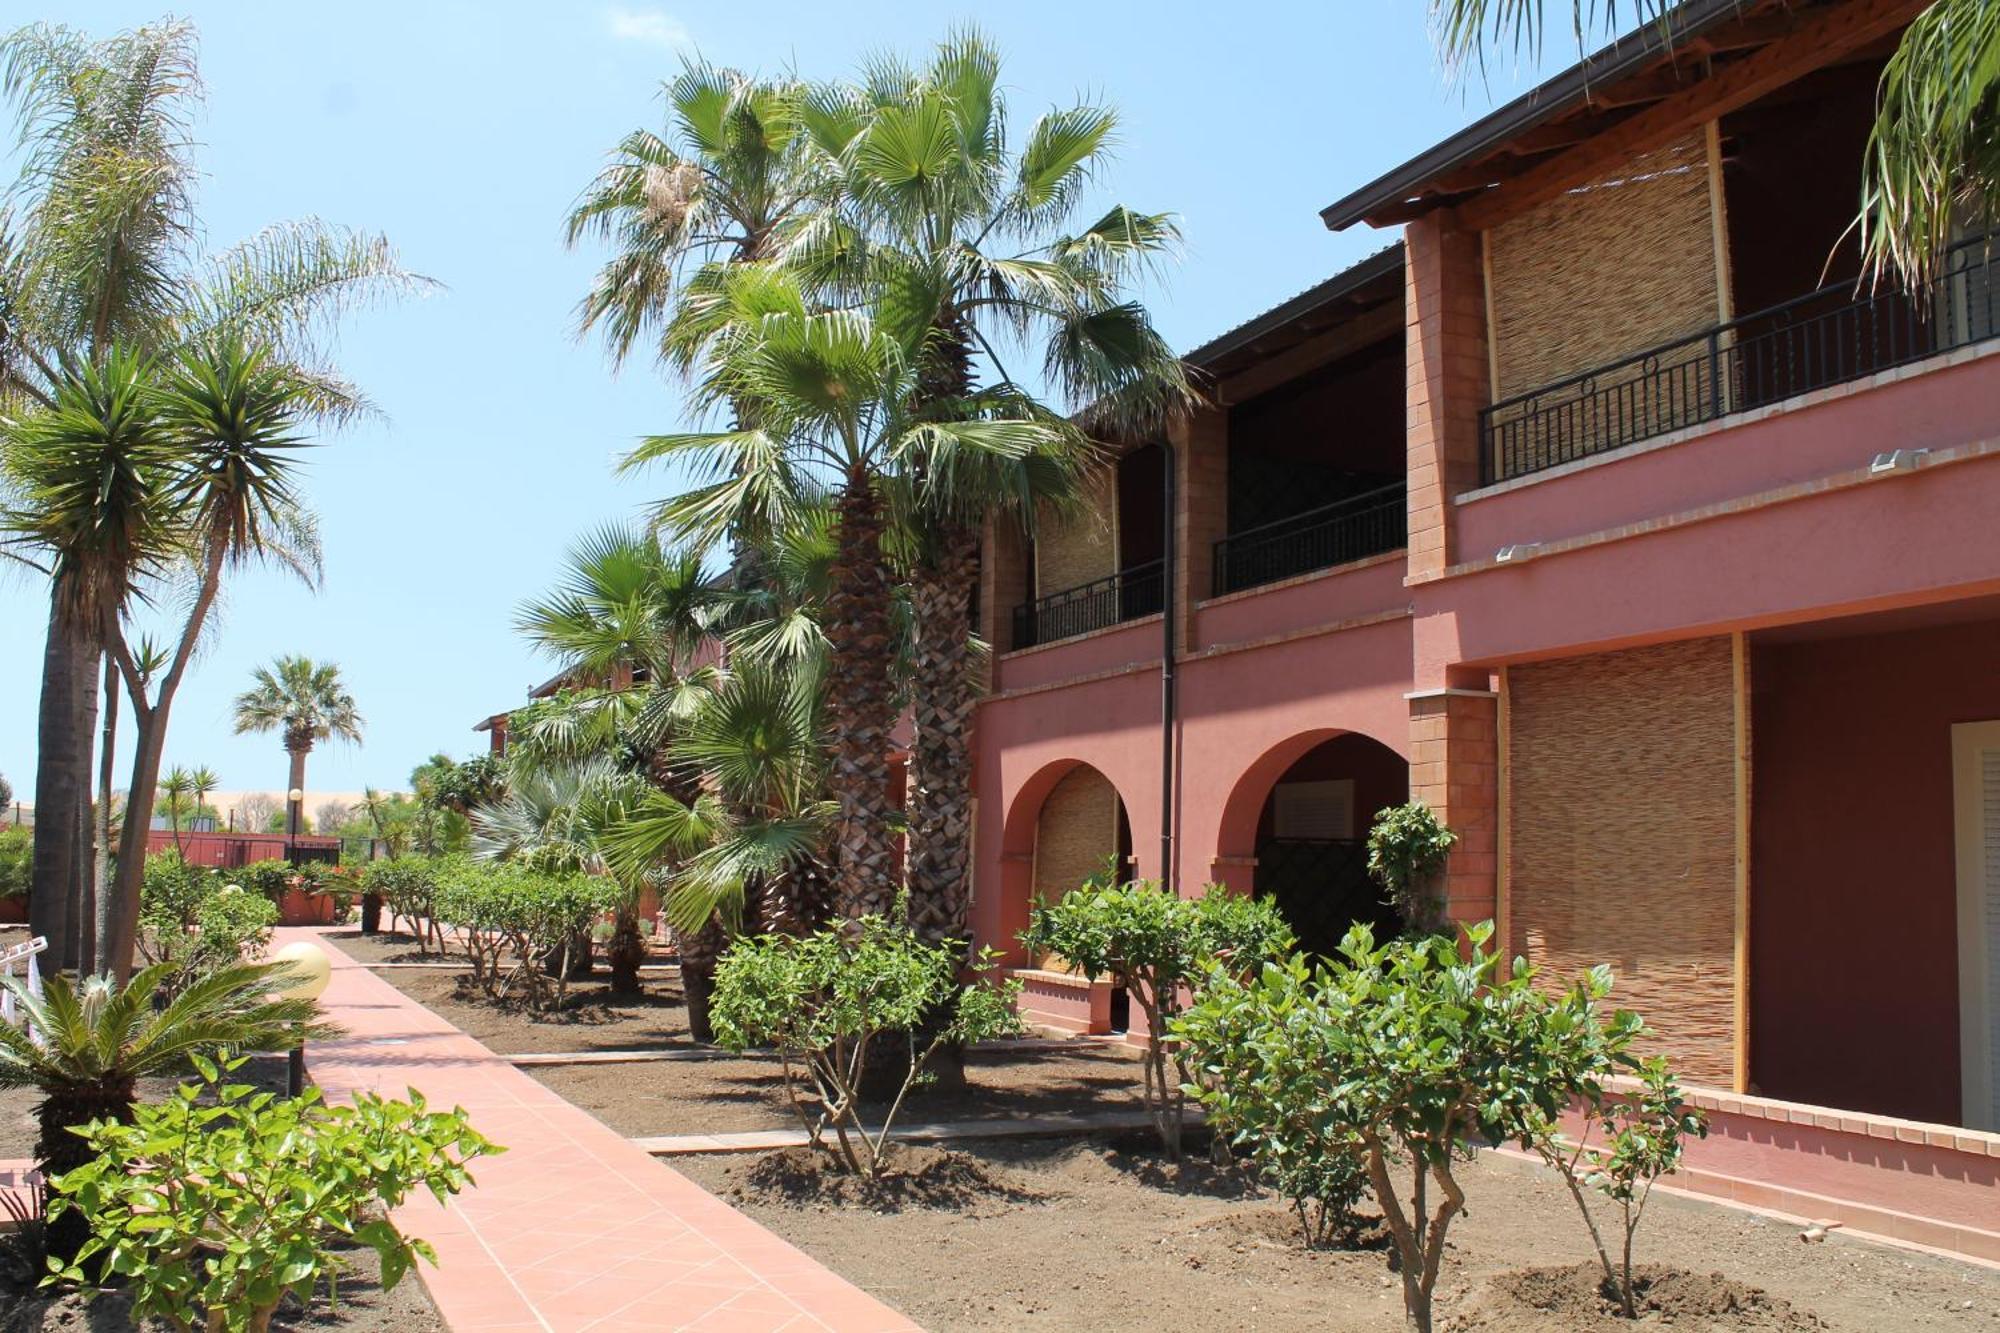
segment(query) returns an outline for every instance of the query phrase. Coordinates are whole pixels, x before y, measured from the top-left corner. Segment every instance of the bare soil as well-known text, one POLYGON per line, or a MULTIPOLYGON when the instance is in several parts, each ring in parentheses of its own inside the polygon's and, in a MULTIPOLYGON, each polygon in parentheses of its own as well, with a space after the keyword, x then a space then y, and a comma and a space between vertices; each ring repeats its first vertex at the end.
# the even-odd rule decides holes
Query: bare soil
MULTIPOLYGON (((404 929, 393 932, 385 930, 373 935, 364 934, 357 926, 327 933, 325 938, 353 958, 364 963, 441 963, 465 965, 466 957, 453 932, 448 931, 446 948, 442 955, 433 948, 428 954, 421 948, 417 936, 404 929)), ((653 946, 644 961, 648 966, 676 962, 672 953, 653 946)))
MULTIPOLYGON (((337 1308, 328 1303, 323 1289, 309 1307, 288 1298, 278 1309, 271 1328, 297 1333, 307 1330, 338 1330, 342 1333, 444 1333, 446 1328, 415 1272, 389 1292, 381 1291, 379 1263, 372 1249, 358 1247, 342 1251, 348 1270, 339 1283, 337 1308)), ((9 1262, 10 1271, 0 1278, 0 1333, 169 1333, 173 1326, 157 1318, 138 1325, 131 1317, 129 1296, 115 1290, 94 1298, 73 1290, 54 1295, 30 1287, 23 1267, 9 1262)))
MULTIPOLYGON (((1021 1328, 1223 1328, 1377 1333, 1402 1327, 1400 1282, 1382 1248, 1306 1251, 1285 1205, 1232 1170, 1192 1160, 1177 1169, 1163 1163, 1141 1137, 1084 1141, 991 1140, 961 1151, 907 1150, 900 1175, 885 1186, 862 1188, 788 1154, 676 1158, 675 1167, 931 1330, 1021 1328)), ((1638 1255, 1673 1269, 1648 1269, 1651 1309, 1636 1327, 1724 1332, 2000 1330, 2000 1273, 1835 1237, 1807 1246, 1782 1222, 1662 1195, 1649 1208, 1638 1255)), ((1471 1210, 1453 1223, 1437 1299, 1438 1327, 1459 1333, 1611 1333, 1636 1325, 1606 1316, 1588 1238, 1564 1190, 1524 1165, 1488 1154, 1462 1170, 1471 1210)))
MULTIPOLYGON (((786 1097, 781 1066, 774 1058, 725 1058, 636 1064, 534 1067, 526 1071, 567 1099, 627 1136, 727 1133, 796 1127, 798 1123, 786 1097)), ((1142 1112, 1140 1063, 1113 1050, 1087 1049, 1072 1053, 978 1051, 968 1052, 964 1087, 921 1089, 911 1095, 900 1113, 901 1122, 1022 1119, 1117 1111, 1142 1112)))

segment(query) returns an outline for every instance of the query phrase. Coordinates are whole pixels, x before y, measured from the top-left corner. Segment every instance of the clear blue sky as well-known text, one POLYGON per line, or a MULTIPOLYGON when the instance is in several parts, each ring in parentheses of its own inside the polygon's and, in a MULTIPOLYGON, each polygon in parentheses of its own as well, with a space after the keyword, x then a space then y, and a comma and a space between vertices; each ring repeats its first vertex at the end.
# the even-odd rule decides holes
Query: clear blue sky
MULTIPOLYGON (((639 436, 683 424, 680 390, 640 365, 613 379, 599 347, 571 337, 571 311, 599 256, 562 249, 559 220, 622 131, 659 122, 658 85, 686 50, 740 68, 834 78, 885 47, 917 55, 952 22, 975 17, 1006 52, 1005 81, 1017 120, 1083 91, 1121 107, 1123 144, 1105 194, 1144 209, 1177 211, 1188 238, 1184 262, 1152 302, 1174 346, 1191 348, 1391 241, 1387 234, 1325 232, 1317 208, 1439 139, 1526 83, 1510 70, 1462 93, 1447 89, 1427 43, 1422 0, 1128 6, 1024 0, 984 12, 917 3, 658 4, 272 3, 194 4, 209 103, 198 130, 207 240, 217 249, 271 221, 308 215, 388 233, 411 267, 446 284, 437 296, 352 321, 339 360, 388 416, 332 438, 312 455, 309 488, 323 519, 327 580, 317 595, 273 575, 246 575, 229 588, 221 631, 181 691, 166 761, 214 766, 227 789, 283 787, 285 762, 276 738, 231 736, 228 703, 255 665, 285 651, 338 661, 368 723, 365 744, 316 752, 308 774, 315 791, 404 786, 410 767, 436 750, 463 756, 484 743, 469 728, 484 715, 513 706, 550 670, 511 631, 515 604, 548 584, 573 536, 670 490, 671 478, 614 479, 610 463, 639 436)), ((30 800, 46 588, 18 577, 0 584, 0 771, 30 800)), ((69 0, 42 13, 101 36, 160 17, 152 5, 69 0)), ((17 3, 3 26, 37 16, 17 3)))

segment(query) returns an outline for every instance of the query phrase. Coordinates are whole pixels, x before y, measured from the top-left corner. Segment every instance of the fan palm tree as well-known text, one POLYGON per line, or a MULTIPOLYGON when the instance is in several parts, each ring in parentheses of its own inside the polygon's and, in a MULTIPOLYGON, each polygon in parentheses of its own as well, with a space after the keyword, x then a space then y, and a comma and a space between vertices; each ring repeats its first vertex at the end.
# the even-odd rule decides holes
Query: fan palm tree
POLYGON ((159 786, 160 806, 164 808, 174 839, 176 854, 185 856, 181 835, 181 822, 194 791, 194 777, 188 769, 177 765, 166 774, 159 786))
MULTIPOLYGON (((1933 0, 1907 26, 1881 77, 1874 121, 1863 164, 1858 216, 1865 256, 1878 277, 1893 270, 1919 282, 1936 276, 1951 243, 1955 226, 1973 217, 1990 225, 2000 213, 2000 9, 1986 0, 1933 0)), ((1546 7, 1537 0, 1430 0, 1431 21, 1443 54, 1455 66, 1480 57, 1489 44, 1509 43, 1538 53, 1546 7)), ((1570 0, 1571 25, 1580 42, 1592 29, 1614 30, 1622 18, 1617 0, 1570 0)), ((1638 19, 1660 19, 1671 7, 1670 0, 1633 0, 1630 11, 1638 19)))
POLYGON ((626 459, 627 469, 665 460, 691 465, 703 484, 661 506, 659 520, 702 546, 734 534, 759 535, 793 528, 822 498, 831 505, 834 557, 822 623, 828 645, 827 704, 833 756, 828 785, 838 809, 834 835, 836 901, 845 916, 887 915, 899 893, 897 813, 891 782, 893 583, 885 542, 887 489, 921 467, 931 477, 1055 447, 1063 432, 1043 417, 1002 412, 972 420, 930 420, 910 410, 929 330, 880 320, 872 309, 816 310, 793 275, 758 265, 737 265, 724 275, 728 313, 708 347, 700 393, 703 404, 749 403, 751 427, 653 437, 626 459))
POLYGON ((303 656, 280 655, 270 667, 260 667, 253 673, 253 685, 234 700, 234 730, 236 734, 279 732, 290 761, 288 789, 304 791, 306 758, 318 743, 332 739, 360 742, 364 723, 353 698, 344 687, 336 663, 317 663, 303 656))
POLYGON ((1090 438, 1029 397, 1007 359, 1024 349, 1069 412, 1097 431, 1135 432, 1158 428, 1190 395, 1181 364, 1130 292, 1135 281, 1179 245, 1173 219, 1114 205, 1079 230, 1070 225, 1086 187, 1105 167, 1118 120, 1112 108, 1085 102, 1039 116, 1017 148, 1010 145, 998 50, 972 29, 944 40, 923 70, 879 60, 859 89, 822 91, 807 118, 817 146, 833 160, 843 205, 802 228, 786 259, 836 291, 889 293, 882 309, 924 337, 909 410, 922 420, 973 420, 995 413, 1046 418, 1049 446, 1018 455, 918 459, 912 471, 909 579, 915 628, 908 686, 916 730, 907 801, 911 923, 927 940, 964 939, 970 900, 971 720, 978 693, 970 598, 978 573, 980 526, 989 515, 1028 525, 1040 505, 1071 505, 1097 452, 1090 438), (982 369, 994 384, 977 388, 982 369))
MULTIPOLYGON (((163 985, 176 978, 178 963, 149 966, 122 986, 108 975, 72 980, 59 974, 46 978, 39 996, 11 974, 0 981, 16 1004, 22 1023, 0 1023, 0 1085, 38 1087, 36 1160, 45 1181, 90 1160, 90 1149, 68 1128, 97 1119, 131 1122, 139 1078, 181 1072, 190 1056, 228 1048, 253 1051, 286 1051, 325 1029, 315 1024, 316 1002, 283 996, 294 978, 289 964, 239 964, 221 967, 189 985, 163 1006, 154 1002, 163 985)), ((72 1255, 88 1234, 87 1220, 75 1211, 50 1226, 50 1251, 61 1258, 72 1255)))
MULTIPOLYGON (((96 42, 62 25, 33 25, 0 39, 0 87, 18 114, 20 149, 14 208, 0 217, 0 416, 22 420, 38 411, 56 412, 81 362, 107 372, 116 347, 136 357, 170 353, 227 334, 274 349, 319 410, 340 417, 365 409, 365 398, 326 367, 323 343, 345 310, 429 285, 403 269, 385 240, 308 221, 273 227, 212 259, 205 258, 194 206, 195 171, 189 125, 202 96, 192 27, 169 21, 96 42)), ((33 895, 37 931, 50 938, 53 964, 73 962, 72 930, 84 922, 89 873, 88 797, 95 687, 101 650, 88 645, 89 621, 107 633, 126 602, 85 608, 83 600, 129 589, 115 573, 82 590, 87 553, 75 541, 60 557, 45 549, 35 563, 69 572, 52 587, 51 641, 44 656, 36 786, 38 854, 33 895)), ((116 523, 94 529, 115 546, 116 523)), ((103 560, 114 569, 123 557, 109 548, 103 560)))

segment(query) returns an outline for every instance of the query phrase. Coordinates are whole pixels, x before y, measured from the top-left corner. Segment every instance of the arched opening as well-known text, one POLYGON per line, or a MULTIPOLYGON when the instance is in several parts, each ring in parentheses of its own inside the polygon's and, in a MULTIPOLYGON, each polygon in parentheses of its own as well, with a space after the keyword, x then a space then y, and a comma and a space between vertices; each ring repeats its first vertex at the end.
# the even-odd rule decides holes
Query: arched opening
MULTIPOLYGON (((1133 874, 1132 837, 1127 810, 1116 786, 1098 769, 1080 761, 1065 761, 1045 768, 1019 790, 1006 824, 1003 859, 1008 885, 1005 925, 1011 935, 1026 926, 1029 905, 1036 900, 1057 901, 1114 862, 1120 877, 1133 874)), ((1031 969, 1052 974, 1030 985, 1023 1012, 1077 1031, 1124 1030, 1129 1011, 1123 991, 1063 979, 1068 966, 1059 958, 1032 956, 1022 960, 1031 969)))
MULTIPOLYGON (((1330 955, 1353 923, 1374 925, 1378 937, 1399 930, 1401 923, 1366 868, 1366 834, 1381 811, 1408 801, 1408 764, 1395 750, 1363 734, 1348 732, 1301 739, 1267 757, 1266 770, 1283 764, 1258 804, 1254 827, 1238 827, 1236 839, 1249 843, 1254 861, 1251 890, 1276 902, 1307 952, 1330 955)), ((1245 826, 1255 785, 1231 802, 1245 826)), ((1254 770, 1244 784, 1255 784, 1254 770)))

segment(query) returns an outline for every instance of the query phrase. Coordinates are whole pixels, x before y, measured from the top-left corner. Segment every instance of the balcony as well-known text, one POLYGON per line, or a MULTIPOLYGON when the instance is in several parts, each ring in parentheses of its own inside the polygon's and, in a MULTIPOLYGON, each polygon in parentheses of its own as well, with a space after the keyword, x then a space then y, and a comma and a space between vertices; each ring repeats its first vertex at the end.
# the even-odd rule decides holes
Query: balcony
POLYGON ((1991 338, 2000 332, 2000 294, 1994 291, 1995 268, 2000 266, 2000 233, 1961 243, 1949 252, 1942 276, 1924 285, 1867 291, 1853 278, 1496 404, 1481 413, 1481 485, 1511 480, 1723 417, 1859 379, 1991 338))
POLYGON ((1406 486, 1400 482, 1232 534, 1214 544, 1213 595, 1220 596, 1401 549, 1406 543, 1406 486))
POLYGON ((1071 638, 1157 613, 1163 609, 1164 565, 1157 560, 1017 606, 1013 618, 1013 649, 1018 650, 1071 638))

